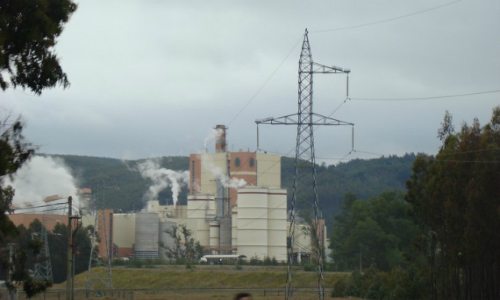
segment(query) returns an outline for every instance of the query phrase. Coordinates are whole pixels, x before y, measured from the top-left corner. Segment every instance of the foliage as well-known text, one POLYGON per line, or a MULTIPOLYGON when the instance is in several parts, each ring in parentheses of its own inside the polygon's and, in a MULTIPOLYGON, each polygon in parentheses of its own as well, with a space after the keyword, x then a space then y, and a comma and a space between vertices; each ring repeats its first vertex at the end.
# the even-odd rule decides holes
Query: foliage
POLYGON ((352 273, 350 277, 346 278, 342 278, 335 282, 333 288, 331 295, 333 297, 358 297, 366 299, 381 300, 416 299, 427 299, 429 295, 427 287, 428 282, 422 281, 421 278, 426 277, 421 274, 417 274, 400 267, 393 267, 389 272, 380 271, 372 266, 363 273, 356 272, 352 273))
MULTIPOLYGON (((49 243, 49 249, 51 256, 53 272, 54 283, 60 283, 65 281, 67 276, 67 247, 66 247, 68 239, 68 226, 61 224, 56 224, 51 234, 48 235, 49 243)), ((91 233, 93 229, 92 226, 78 229, 74 236, 75 267, 74 274, 79 274, 87 271, 91 253, 91 233)))
POLYGON ((421 234, 418 245, 421 251, 425 254, 430 267, 431 293, 432 299, 498 299, 500 295, 500 250, 500 191, 498 165, 500 158, 500 106, 493 109, 491 121, 482 127, 476 118, 470 126, 464 123, 459 132, 454 133, 451 116, 447 113, 438 135, 443 144, 435 158, 420 155, 415 161, 412 175, 407 184, 408 190, 406 199, 411 206, 411 210, 420 224, 421 234))
MULTIPOLYGON (((38 281, 31 279, 29 271, 26 265, 28 253, 39 251, 40 245, 27 242, 23 245, 17 244, 14 245, 13 264, 9 265, 9 252, 7 246, 10 243, 14 243, 20 232, 8 218, 7 214, 11 212, 10 206, 11 206, 15 191, 9 186, 5 186, 3 180, 7 176, 12 176, 33 154, 35 149, 30 143, 26 142, 22 133, 23 125, 21 121, 17 120, 9 125, 9 117, 0 122, 0 223, 0 262, 1 270, 7 271, 12 270, 12 281, 22 283, 25 291, 29 296, 44 290, 50 283, 38 281)), ((14 288, 13 284, 8 287, 14 288)))
POLYGON ((176 225, 166 231, 169 234, 173 241, 173 245, 171 246, 166 245, 162 246, 167 252, 166 253, 168 258, 175 260, 176 263, 185 263, 188 268, 194 263, 198 262, 203 255, 204 250, 199 241, 195 241, 195 240, 192 236, 192 232, 188 229, 186 225, 182 224, 176 225))
POLYGON ((382 270, 389 271, 394 265, 407 266, 406 256, 411 256, 415 251, 412 247, 412 238, 418 235, 418 226, 406 212, 407 206, 402 193, 396 192, 387 192, 365 201, 360 201, 354 194, 346 194, 343 204, 340 209, 340 213, 335 219, 330 242, 331 256, 336 270, 349 270, 364 269, 371 265, 382 270))
MULTIPOLYGON (((144 160, 130 160, 126 161, 110 158, 93 157, 70 155, 51 155, 51 157, 60 158, 71 168, 73 173, 79 180, 80 186, 91 188, 96 198, 96 205, 101 208, 108 208, 113 209, 117 212, 128 212, 139 211, 145 206, 143 198, 152 182, 148 179, 141 177, 136 166, 144 160)), ((189 157, 163 157, 158 159, 161 167, 177 170, 187 170, 189 165, 189 157)), ((168 202, 172 197, 171 189, 167 189, 158 194, 158 199, 162 205, 169 204, 173 204, 168 202)), ((188 191, 187 187, 182 187, 179 196, 179 204, 186 204, 187 195, 188 191)))
MULTIPOLYGON (((20 251, 16 254, 19 259, 15 267, 19 275, 17 278, 31 274, 30 270, 34 270, 35 263, 39 262, 45 258, 41 258, 37 257, 43 245, 43 241, 39 239, 39 234, 43 225, 37 218, 26 229, 22 224, 16 228, 18 235, 12 241, 15 245, 21 249, 29 249, 29 251, 20 251)), ((57 224, 52 231, 47 231, 47 235, 54 283, 60 283, 66 281, 67 271, 67 255, 68 227, 63 224, 57 224)), ((90 228, 82 228, 77 231, 74 238, 75 260, 75 274, 81 273, 87 270, 90 256, 90 228)), ((39 289, 44 282, 39 282, 32 280, 30 276, 26 276, 24 281, 28 281, 22 285, 34 291, 44 291, 39 289)), ((47 282, 48 286, 52 284, 47 282)))
MULTIPOLYGON (((354 192, 362 199, 368 199, 388 190, 394 190, 403 191, 411 172, 411 166, 416 155, 408 154, 402 157, 391 156, 368 160, 354 160, 334 166, 318 166, 318 188, 320 199, 320 209, 327 221, 328 227, 331 228, 334 216, 338 214, 338 207, 342 203, 343 195, 349 192, 354 192)), ((123 212, 140 211, 144 206, 143 197, 152 182, 141 177, 135 167, 143 160, 130 160, 126 161, 108 158, 67 155, 50 155, 63 159, 79 180, 80 186, 91 188, 94 192, 99 206, 123 212), (105 191, 101 186, 106 186, 105 191)), ((283 156, 281 160, 282 174, 282 187, 289 190, 288 196, 290 201, 294 170, 294 159, 283 156)), ((189 169, 189 157, 162 157, 158 159, 161 167, 182 171, 189 169)), ((171 203, 172 193, 168 188, 159 194, 158 199, 162 205, 171 203)), ((179 197, 179 204, 186 204, 188 188, 182 187, 179 197)))
POLYGON ((39 0, 35 1, 29 0, 1 0, 0 5, 0 86, 4 91, 9 85, 8 79, 4 78, 7 73, 11 83, 15 87, 19 86, 24 88, 28 88, 36 94, 41 94, 42 90, 60 84, 66 87, 70 84, 66 75, 59 64, 59 60, 53 49, 56 43, 56 38, 62 33, 63 27, 77 7, 72 0, 39 0))

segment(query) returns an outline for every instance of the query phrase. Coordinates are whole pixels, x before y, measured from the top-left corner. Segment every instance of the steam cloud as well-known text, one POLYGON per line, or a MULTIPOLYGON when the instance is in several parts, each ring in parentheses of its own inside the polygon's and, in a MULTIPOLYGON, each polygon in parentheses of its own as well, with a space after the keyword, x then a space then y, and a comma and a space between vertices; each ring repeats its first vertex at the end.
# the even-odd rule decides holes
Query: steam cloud
POLYGON ((148 192, 146 196, 150 199, 156 198, 160 192, 170 186, 172 192, 172 196, 174 207, 178 201, 178 197, 181 187, 185 186, 189 181, 189 171, 176 171, 160 167, 158 161, 154 160, 148 160, 136 166, 137 168, 143 178, 147 178, 153 180, 153 185, 149 187, 148 192))
MULTIPOLYGON (((75 206, 80 207, 79 199, 76 195, 78 190, 74 178, 71 173, 70 169, 64 164, 63 160, 51 157, 35 156, 18 170, 12 180, 6 177, 5 185, 11 185, 15 190, 15 195, 13 201, 14 205, 20 207, 26 207, 30 205, 37 206, 44 205, 43 199, 49 196, 56 195, 60 195, 63 199, 52 203, 66 203, 67 196, 73 196, 75 206)), ((61 211, 52 211, 46 213, 62 213, 62 208, 61 211)), ((35 211, 48 210, 49 208, 35 209, 35 211)))
POLYGON ((216 140, 218 138, 223 134, 223 130, 219 128, 220 129, 212 129, 208 135, 204 140, 204 149, 207 150, 208 148, 208 144, 212 141, 216 140))
POLYGON ((226 187, 237 189, 246 186, 247 182, 243 179, 236 178, 234 177, 230 178, 228 177, 226 172, 219 167, 214 164, 210 159, 208 155, 201 155, 202 162, 206 168, 208 168, 215 178, 220 180, 223 186, 226 187))

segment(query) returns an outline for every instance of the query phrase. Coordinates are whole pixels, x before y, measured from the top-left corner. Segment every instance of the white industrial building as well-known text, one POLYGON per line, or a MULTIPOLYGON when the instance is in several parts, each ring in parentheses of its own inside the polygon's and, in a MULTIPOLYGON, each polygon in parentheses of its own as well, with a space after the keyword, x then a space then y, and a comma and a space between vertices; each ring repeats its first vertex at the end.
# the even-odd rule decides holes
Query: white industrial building
MULTIPOLYGON (((165 251, 160 245, 171 246, 173 242, 166 231, 176 225, 183 224, 192 232, 193 238, 203 246, 207 254, 236 254, 259 259, 274 258, 278 261, 287 261, 287 191, 281 188, 281 156, 273 154, 250 152, 226 152, 226 128, 220 124, 216 128, 220 133, 216 141, 216 153, 190 154, 189 194, 186 205, 160 205, 158 201, 149 201, 145 212, 133 214, 114 214, 113 240, 118 249, 117 256, 131 256, 132 252, 136 258, 166 258, 165 251)), ((299 253, 310 252, 311 238, 304 234, 308 230, 298 229, 297 243, 294 252, 299 253)), ((326 239, 326 230, 322 232, 326 239)))

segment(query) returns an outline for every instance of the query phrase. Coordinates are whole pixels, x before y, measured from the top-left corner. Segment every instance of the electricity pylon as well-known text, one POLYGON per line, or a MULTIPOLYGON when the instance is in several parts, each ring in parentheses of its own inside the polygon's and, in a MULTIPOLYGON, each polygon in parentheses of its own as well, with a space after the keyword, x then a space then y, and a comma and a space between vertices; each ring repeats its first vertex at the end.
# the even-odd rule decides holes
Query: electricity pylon
POLYGON ((48 242, 47 231, 45 227, 45 220, 46 218, 44 213, 42 216, 42 222, 41 226, 40 239, 43 244, 42 248, 40 252, 37 256, 36 261, 37 261, 35 265, 33 277, 37 280, 44 280, 48 281, 53 282, 53 274, 48 242))
POLYGON ((298 196, 305 196, 306 200, 300 210, 304 214, 307 210, 308 206, 312 204, 314 216, 311 229, 316 249, 318 280, 318 298, 324 300, 324 285, 323 270, 324 266, 323 233, 319 223, 318 195, 317 191, 314 137, 313 131, 315 126, 341 125, 355 125, 353 124, 328 117, 313 112, 313 74, 333 74, 338 73, 349 74, 350 70, 338 67, 322 65, 314 62, 312 58, 307 29, 306 28, 299 61, 298 80, 298 113, 276 118, 268 118, 256 121, 257 125, 261 124, 280 125, 297 125, 294 180, 291 204, 290 223, 289 233, 287 241, 287 253, 288 263, 285 299, 291 299, 293 295, 292 280, 294 257, 295 229, 297 212, 298 196), (308 192, 304 193, 308 188, 312 196, 308 192))

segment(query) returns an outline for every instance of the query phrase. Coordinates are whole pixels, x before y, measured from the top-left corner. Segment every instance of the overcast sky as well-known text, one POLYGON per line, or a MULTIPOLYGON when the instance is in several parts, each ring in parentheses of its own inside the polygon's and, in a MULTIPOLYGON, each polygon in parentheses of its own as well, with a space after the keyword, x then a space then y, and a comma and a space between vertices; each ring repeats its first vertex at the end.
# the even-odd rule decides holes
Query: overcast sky
MULTIPOLYGON (((297 68, 304 30, 308 27, 313 60, 322 64, 350 68, 350 99, 331 116, 355 124, 355 152, 345 159, 378 157, 361 151, 387 155, 414 152, 436 153, 440 144, 436 135, 446 109, 452 113, 457 127, 464 121, 471 122, 475 116, 483 124, 489 121, 493 107, 500 104, 500 92, 461 97, 402 101, 358 100, 353 98, 413 98, 464 94, 500 90, 500 2, 495 0, 430 1, 367 1, 356 0, 342 1, 221 1, 79 0, 79 6, 60 37, 56 49, 71 83, 70 88, 46 90, 39 98, 26 91, 12 89, 0 93, 2 108, 22 115, 27 124, 25 136, 45 153, 72 154, 132 159, 171 155, 186 155, 203 150, 203 141, 215 124, 229 125, 228 140, 230 150, 256 150, 256 119, 272 116, 277 117, 297 112, 297 68)), ((328 115, 346 99, 345 75, 314 75, 314 105, 317 113, 328 115)), ((346 126, 317 129, 315 136, 317 157, 331 165, 351 150, 351 130, 346 126)), ((296 130, 291 126, 261 126, 261 149, 293 154, 296 130)))

